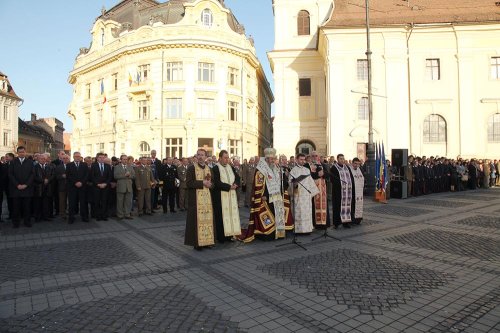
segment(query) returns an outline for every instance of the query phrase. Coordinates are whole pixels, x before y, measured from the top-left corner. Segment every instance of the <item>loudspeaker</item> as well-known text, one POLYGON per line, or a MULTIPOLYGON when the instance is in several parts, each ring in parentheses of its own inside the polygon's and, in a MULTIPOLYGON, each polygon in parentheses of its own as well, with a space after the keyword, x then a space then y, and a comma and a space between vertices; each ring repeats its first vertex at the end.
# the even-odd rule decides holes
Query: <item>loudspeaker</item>
POLYGON ((391 155, 391 159, 392 165, 398 167, 402 167, 407 166, 408 156, 408 149, 392 149, 391 155))
POLYGON ((402 181, 394 180, 390 182, 390 192, 391 198, 406 199, 407 197, 407 181, 402 181))

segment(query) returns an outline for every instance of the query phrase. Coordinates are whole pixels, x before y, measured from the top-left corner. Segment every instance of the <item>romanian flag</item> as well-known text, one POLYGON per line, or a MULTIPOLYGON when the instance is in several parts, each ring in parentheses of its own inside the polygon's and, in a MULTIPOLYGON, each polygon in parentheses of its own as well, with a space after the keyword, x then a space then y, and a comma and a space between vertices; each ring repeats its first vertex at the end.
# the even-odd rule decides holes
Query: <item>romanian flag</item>
POLYGON ((131 86, 133 81, 132 77, 130 73, 131 72, 127 73, 130 74, 128 76, 129 86, 131 86))
POLYGON ((101 80, 101 96, 103 96, 103 103, 106 103, 106 97, 104 93, 104 82, 105 81, 101 80))

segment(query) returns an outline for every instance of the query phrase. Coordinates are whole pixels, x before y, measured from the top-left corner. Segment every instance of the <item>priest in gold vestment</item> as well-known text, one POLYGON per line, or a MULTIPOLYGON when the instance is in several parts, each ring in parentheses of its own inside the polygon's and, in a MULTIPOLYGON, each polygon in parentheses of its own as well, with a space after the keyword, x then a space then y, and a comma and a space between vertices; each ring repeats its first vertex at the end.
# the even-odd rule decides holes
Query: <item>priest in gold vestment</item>
POLYGON ((265 148, 265 158, 260 158, 256 168, 253 183, 249 224, 247 228, 242 230, 240 239, 246 242, 254 241, 255 236, 265 239, 273 239, 284 238, 287 230, 293 230, 293 224, 290 209, 290 203, 287 190, 288 184, 288 180, 280 170, 280 168, 276 163, 276 150, 273 148, 265 148))
POLYGON ((212 187, 212 178, 211 169, 205 164, 206 152, 204 149, 199 149, 196 156, 197 161, 187 168, 186 183, 188 191, 188 201, 190 204, 187 214, 185 236, 185 245, 193 246, 196 250, 200 250, 204 247, 215 245, 215 231, 213 217, 213 208, 210 190, 212 187))

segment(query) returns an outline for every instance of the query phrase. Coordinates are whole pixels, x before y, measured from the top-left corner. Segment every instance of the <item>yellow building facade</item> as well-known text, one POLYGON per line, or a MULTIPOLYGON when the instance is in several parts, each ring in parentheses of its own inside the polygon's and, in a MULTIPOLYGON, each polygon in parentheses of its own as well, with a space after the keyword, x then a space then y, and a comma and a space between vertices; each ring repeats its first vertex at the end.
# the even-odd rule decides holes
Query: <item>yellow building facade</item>
MULTIPOLYGON (((394 148, 408 148, 411 154, 431 156, 498 158, 500 153, 500 7, 494 1, 478 0, 450 1, 413 0, 407 1, 378 0, 371 1, 370 22, 371 26, 373 121, 374 140, 384 142, 387 152, 394 148)), ((275 137, 275 146, 279 151, 289 155, 314 149, 325 155, 345 154, 348 160, 356 156, 364 159, 368 140, 368 117, 365 0, 309 1, 303 0, 274 0, 276 39, 274 50, 268 53, 274 76, 276 98, 274 128, 275 133, 286 133, 275 137)))
POLYGON ((271 104, 274 98, 254 48, 252 39, 245 36, 243 27, 224 4, 216 0, 172 1, 161 3, 150 0, 135 1, 124 0, 98 17, 92 28, 92 42, 90 48, 82 48, 68 79, 75 89, 68 113, 73 117, 72 150, 90 156, 102 151, 117 156, 123 153, 136 157, 150 154, 150 150, 156 149, 160 157, 183 157, 195 155, 197 148, 205 148, 212 155, 223 149, 228 150, 231 156, 246 158, 260 154, 271 144, 271 104))
POLYGON ((0 131, 1 135, 0 142, 0 156, 3 156, 7 153, 14 153, 18 145, 18 126, 19 106, 22 105, 23 101, 15 92, 6 74, 0 72, 0 131))

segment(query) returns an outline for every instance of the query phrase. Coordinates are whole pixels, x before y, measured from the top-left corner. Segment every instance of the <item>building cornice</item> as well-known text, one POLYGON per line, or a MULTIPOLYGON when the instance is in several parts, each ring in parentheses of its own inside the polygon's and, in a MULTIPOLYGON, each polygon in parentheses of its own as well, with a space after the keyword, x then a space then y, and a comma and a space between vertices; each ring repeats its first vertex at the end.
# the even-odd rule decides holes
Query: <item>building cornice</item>
POLYGON ((256 69, 260 66, 260 63, 254 55, 248 52, 239 51, 229 47, 219 45, 198 43, 158 43, 130 49, 127 48, 121 49, 112 54, 108 55, 84 65, 71 71, 68 81, 70 84, 74 84, 78 76, 83 75, 117 61, 121 58, 131 55, 157 50, 161 50, 181 48, 194 48, 210 50, 221 51, 238 56, 247 60, 250 65, 256 69))

